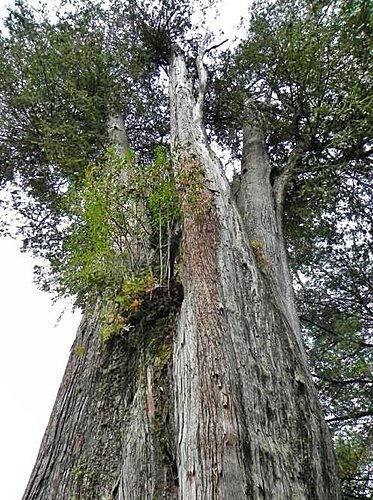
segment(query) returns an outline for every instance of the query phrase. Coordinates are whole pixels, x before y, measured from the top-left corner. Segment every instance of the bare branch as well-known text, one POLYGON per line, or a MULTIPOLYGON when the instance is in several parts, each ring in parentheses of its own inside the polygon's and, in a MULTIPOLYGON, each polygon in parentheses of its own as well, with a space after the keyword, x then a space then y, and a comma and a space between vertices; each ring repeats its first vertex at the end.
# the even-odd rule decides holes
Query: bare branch
POLYGON ((349 414, 338 417, 339 416, 327 418, 326 419, 327 422, 334 422, 358 419, 369 416, 373 416, 373 410, 368 410, 370 411, 363 411, 349 414))
POLYGON ((228 38, 224 40, 224 41, 214 45, 211 47, 205 50, 204 54, 206 54, 226 43, 229 39, 228 38))
POLYGON ((204 48, 207 41, 206 37, 200 46, 199 44, 198 51, 198 55, 196 59, 196 63, 199 81, 198 95, 195 106, 194 114, 195 118, 199 118, 200 121, 202 121, 203 113, 203 106, 207 83, 207 71, 203 62, 203 58, 205 53, 205 49, 204 48))

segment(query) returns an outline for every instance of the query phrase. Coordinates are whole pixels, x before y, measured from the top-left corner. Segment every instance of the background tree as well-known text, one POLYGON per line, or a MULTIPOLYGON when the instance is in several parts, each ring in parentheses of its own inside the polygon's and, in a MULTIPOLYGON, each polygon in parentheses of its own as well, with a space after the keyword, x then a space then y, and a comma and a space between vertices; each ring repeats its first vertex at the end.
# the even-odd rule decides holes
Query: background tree
POLYGON ((25 217, 22 230, 27 245, 51 260, 49 283, 61 293, 72 293, 88 306, 25 498, 93 497, 109 493, 115 498, 163 494, 202 498, 233 494, 257 498, 266 493, 274 497, 339 498, 327 436, 305 365, 282 232, 283 217, 293 271, 300 278, 299 299, 314 371, 331 421, 338 422, 337 446, 345 494, 367 498, 371 480, 363 470, 369 462, 366 426, 350 427, 354 416, 363 424, 370 414, 367 396, 371 381, 367 368, 370 343, 367 245, 370 210, 367 189, 369 178, 369 11, 365 2, 282 2, 255 4, 247 38, 234 53, 227 53, 210 67, 215 77, 209 96, 208 130, 236 154, 243 134, 242 167, 230 190, 217 158, 212 154, 204 130, 202 109, 207 78, 196 40, 192 37, 187 60, 173 42, 186 42, 190 27, 188 2, 163 2, 158 6, 112 3, 110 13, 89 2, 51 23, 43 12, 40 19, 21 1, 8 19, 9 35, 2 38, 4 77, 1 92, 1 108, 4 112, 2 159, 4 181, 12 180, 15 205, 25 217), (106 132, 108 118, 118 112, 125 117, 127 133, 137 157, 102 154, 108 139, 106 132), (170 78, 171 131, 164 125, 168 110, 158 68, 163 66, 170 78), (152 161, 155 144, 168 144, 170 131, 173 172, 165 152, 152 161), (144 260, 139 241, 147 241, 148 258, 144 260), (133 252, 141 259, 139 268, 130 263, 133 252), (348 356, 351 366, 341 363, 348 356))

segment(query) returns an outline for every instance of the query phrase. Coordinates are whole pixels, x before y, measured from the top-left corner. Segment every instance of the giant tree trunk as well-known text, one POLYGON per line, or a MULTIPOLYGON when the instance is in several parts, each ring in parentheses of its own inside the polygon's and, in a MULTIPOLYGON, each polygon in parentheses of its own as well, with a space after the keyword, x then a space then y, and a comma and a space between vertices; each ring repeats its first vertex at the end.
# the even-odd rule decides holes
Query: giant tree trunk
POLYGON ((98 336, 100 305, 87 312, 80 328, 45 436, 24 499, 141 499, 145 498, 216 499, 340 499, 331 441, 307 367, 294 302, 281 227, 282 178, 273 179, 260 132, 252 116, 245 128, 242 174, 239 187, 233 197, 219 161, 210 149, 202 123, 203 96, 206 78, 201 55, 198 59, 199 89, 195 99, 182 52, 176 47, 173 51, 170 70, 171 135, 175 172, 179 180, 183 219, 183 235, 181 244, 182 290, 175 284, 168 294, 161 289, 145 300, 134 329, 104 345, 98 336))

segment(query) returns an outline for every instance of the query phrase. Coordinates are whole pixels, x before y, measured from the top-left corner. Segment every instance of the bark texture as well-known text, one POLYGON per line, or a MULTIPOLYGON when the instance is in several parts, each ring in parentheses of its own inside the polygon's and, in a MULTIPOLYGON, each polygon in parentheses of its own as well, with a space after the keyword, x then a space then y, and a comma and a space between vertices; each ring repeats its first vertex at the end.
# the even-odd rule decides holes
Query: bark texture
POLYGON ((201 194, 206 210, 202 214, 185 210, 183 246, 184 274, 184 296, 175 344, 174 364, 176 429, 178 437, 177 452, 179 479, 179 498, 197 499, 214 498, 328 499, 340 498, 331 443, 306 364, 294 303, 281 228, 270 177, 270 168, 260 131, 251 125, 246 126, 243 157, 242 182, 236 205, 229 196, 230 189, 219 162, 209 147, 202 124, 202 110, 205 76, 201 54, 197 62, 200 84, 198 97, 194 100, 192 83, 188 76, 183 56, 175 49, 171 69, 171 123, 176 169, 183 171, 192 160, 202 166, 204 190, 201 194))
POLYGON ((107 127, 108 125, 108 133, 109 139, 112 145, 115 146, 119 154, 124 155, 129 151, 129 145, 125 126, 122 114, 118 112, 109 116, 107 127))
POLYGON ((170 367, 175 319, 181 303, 181 290, 175 287, 172 298, 160 290, 144 302, 142 314, 131 319, 135 328, 124 336, 118 336, 105 343, 101 340, 100 327, 102 308, 99 303, 85 313, 72 348, 69 361, 30 481, 24 495, 23 499, 68 500, 162 498, 163 491, 174 491, 176 472, 173 463, 173 453, 172 383, 172 375, 170 367))
POLYGON ((170 99, 172 144, 175 172, 180 182, 180 196, 183 214, 182 261, 182 290, 175 284, 168 295, 161 290, 145 299, 143 306, 133 319, 134 329, 103 344, 99 334, 100 304, 86 314, 79 331, 33 473, 24 496, 24 500, 65 499, 201 499, 339 500, 340 496, 331 441, 307 367, 297 319, 281 226, 281 178, 274 181, 260 129, 252 122, 245 126, 242 173, 234 197, 219 161, 209 146, 203 126, 202 112, 206 78, 201 52, 197 61, 199 78, 197 87, 190 79, 182 52, 174 46, 170 68, 170 99))

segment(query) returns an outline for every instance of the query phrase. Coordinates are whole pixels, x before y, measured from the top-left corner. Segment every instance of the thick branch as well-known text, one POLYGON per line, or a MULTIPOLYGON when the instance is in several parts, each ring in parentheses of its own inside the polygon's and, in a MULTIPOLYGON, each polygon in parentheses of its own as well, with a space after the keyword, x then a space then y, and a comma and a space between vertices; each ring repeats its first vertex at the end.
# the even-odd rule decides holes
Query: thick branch
POLYGON ((306 150, 306 145, 303 141, 293 149, 286 164, 279 172, 273 181, 273 187, 274 197, 277 219, 280 222, 282 218, 287 186, 288 186, 294 172, 295 168, 299 163, 303 156, 306 150))
POLYGON ((224 197, 224 203, 228 203, 229 186, 221 163, 210 147, 203 123, 203 102, 207 79, 207 73, 203 63, 203 50, 200 49, 197 65, 199 74, 198 95, 196 100, 194 95, 192 82, 186 64, 184 54, 178 46, 174 45, 171 52, 170 75, 170 106, 171 128, 171 143, 176 159, 181 152, 191 154, 196 157, 204 169, 208 184, 212 191, 221 193, 224 197))
POLYGON ((279 296, 283 311, 297 336, 301 345, 300 327, 295 305, 295 300, 282 230, 282 220, 276 210, 275 194, 271 183, 271 165, 267 154, 264 135, 261 125, 260 115, 254 104, 249 102, 246 111, 247 117, 243 129, 243 147, 240 186, 236 197, 237 205, 243 220, 247 233, 257 257, 258 262, 263 271, 268 277, 273 286, 274 293, 279 296))

